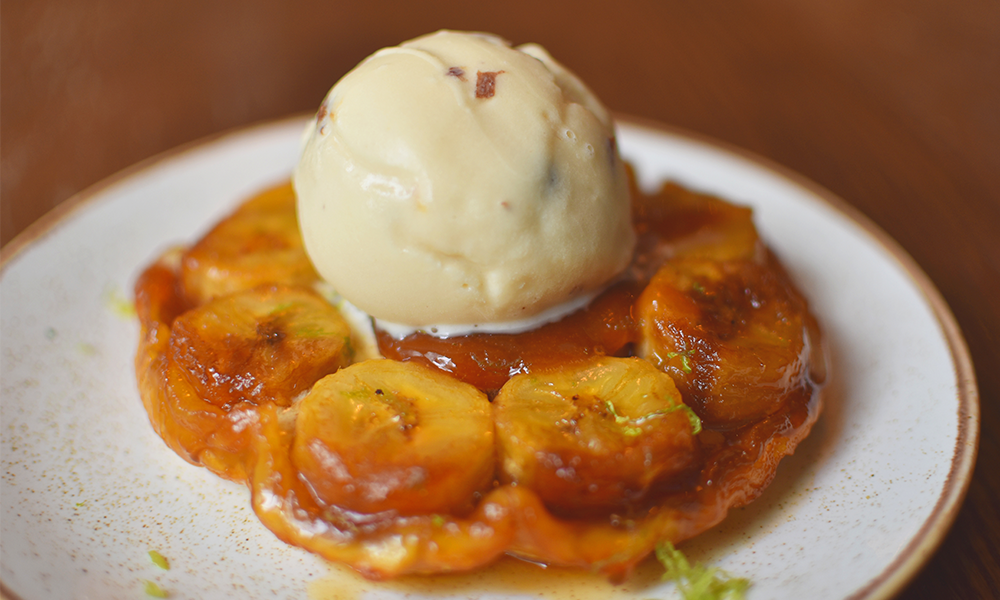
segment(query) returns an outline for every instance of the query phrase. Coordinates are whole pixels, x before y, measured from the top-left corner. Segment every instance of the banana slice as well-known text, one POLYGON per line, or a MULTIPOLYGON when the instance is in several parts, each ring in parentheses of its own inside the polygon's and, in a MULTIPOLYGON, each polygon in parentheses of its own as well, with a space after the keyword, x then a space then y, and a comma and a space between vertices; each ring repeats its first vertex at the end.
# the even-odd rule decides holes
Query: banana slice
POLYGON ((639 298, 637 309, 643 336, 638 353, 674 378, 684 398, 707 424, 719 428, 735 428, 779 410, 791 395, 814 382, 821 382, 825 375, 809 370, 824 365, 822 357, 812 355, 820 352, 818 328, 810 316, 805 301, 792 285, 784 271, 772 256, 767 255, 759 260, 713 260, 702 258, 676 258, 664 264, 639 298))
POLYGON ((319 279, 304 249, 298 227, 294 193, 290 182, 265 191, 249 200, 228 217, 220 222, 184 254, 181 260, 181 280, 187 299, 195 305, 238 291, 247 290, 266 283, 308 286, 319 279))
POLYGON ((696 463, 698 421, 683 402, 671 378, 641 359, 603 357, 558 369, 514 376, 500 391, 493 404, 501 469, 501 481, 533 489, 553 511, 576 514, 597 510, 628 509, 643 501, 654 489, 668 488, 696 463))
POLYGON ((311 289, 282 286, 263 286, 217 299, 182 314, 173 323, 168 356, 187 376, 199 397, 217 406, 228 409, 240 402, 262 403, 271 401, 279 406, 289 406, 296 397, 307 390, 322 377, 348 364, 351 359, 350 328, 337 310, 311 289))
POLYGON ((754 259, 762 255, 765 249, 753 222, 751 209, 729 203, 719 198, 689 190, 669 181, 655 194, 645 194, 633 187, 633 218, 639 238, 637 257, 631 268, 639 279, 649 280, 665 259, 675 257, 694 257, 715 260, 754 259))
POLYGON ((385 360, 372 360, 358 363, 320 380, 300 403, 291 460, 322 502, 367 514, 392 510, 404 515, 439 513, 458 514, 471 509, 479 494, 489 489, 494 477, 495 450, 490 405, 485 394, 474 387, 417 363, 385 360))

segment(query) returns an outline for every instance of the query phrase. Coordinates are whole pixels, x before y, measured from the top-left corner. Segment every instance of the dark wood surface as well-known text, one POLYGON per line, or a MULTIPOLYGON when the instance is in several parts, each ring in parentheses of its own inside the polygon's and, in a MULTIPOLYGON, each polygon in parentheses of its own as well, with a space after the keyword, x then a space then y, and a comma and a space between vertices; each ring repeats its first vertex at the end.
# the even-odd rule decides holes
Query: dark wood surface
POLYGON ((980 389, 982 421, 979 459, 965 504, 940 549, 900 596, 907 599, 1000 598, 1000 181, 1000 3, 983 0, 911 0, 812 2, 793 0, 608 1, 552 2, 540 0, 479 3, 451 0, 428 7, 405 1, 217 2, 9 1, 0 7, 0 240, 4 245, 42 215, 88 185, 153 154, 215 132, 316 107, 330 84, 373 50, 441 28, 486 30, 518 42, 537 41, 581 75, 613 110, 676 125, 750 150, 803 174, 858 208, 896 239, 932 279, 950 305, 971 349, 980 389))

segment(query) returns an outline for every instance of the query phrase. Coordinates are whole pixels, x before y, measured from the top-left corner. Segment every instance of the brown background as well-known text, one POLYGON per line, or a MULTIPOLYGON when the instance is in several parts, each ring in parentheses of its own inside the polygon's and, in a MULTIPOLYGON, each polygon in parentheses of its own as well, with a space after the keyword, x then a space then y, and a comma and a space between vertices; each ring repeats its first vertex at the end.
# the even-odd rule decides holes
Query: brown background
POLYGON ((905 598, 1000 598, 1000 322, 1000 3, 983 0, 841 0, 834 2, 790 0, 607 1, 554 2, 541 0, 494 2, 447 1, 423 5, 402 1, 254 2, 4 1, 0 10, 0 239, 5 244, 40 216, 81 189, 145 157, 214 132, 314 108, 337 77, 375 49, 442 28, 487 30, 517 42, 537 41, 580 74, 613 110, 676 125, 749 149, 805 175, 857 207, 901 243, 939 287, 966 335, 976 366, 982 405, 980 456, 968 498, 943 546, 901 596, 905 598))

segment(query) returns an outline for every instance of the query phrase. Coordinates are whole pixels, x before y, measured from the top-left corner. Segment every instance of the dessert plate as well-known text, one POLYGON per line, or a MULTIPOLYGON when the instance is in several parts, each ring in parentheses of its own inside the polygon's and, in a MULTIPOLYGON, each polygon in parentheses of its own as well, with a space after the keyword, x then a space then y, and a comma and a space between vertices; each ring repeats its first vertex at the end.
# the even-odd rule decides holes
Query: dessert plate
MULTIPOLYGON (((545 598, 677 598, 673 583, 660 583, 656 564, 650 560, 626 585, 509 560, 476 575, 371 583, 277 539, 253 515, 247 490, 182 461, 152 432, 138 395, 132 367, 138 328, 129 311, 132 285, 141 268, 172 244, 188 244, 253 192, 289 177, 305 120, 299 116, 222 135, 151 159, 73 198, 3 249, 0 277, 2 472, 0 495, 0 592, 8 598, 141 598, 149 581, 176 598, 399 598, 407 597, 545 598), (153 564, 150 550, 167 558, 169 570, 153 564)), ((833 374, 824 412, 809 438, 779 468, 776 480, 754 504, 733 512, 721 526, 682 546, 689 557, 752 580, 748 598, 885 598, 900 590, 934 551, 954 518, 970 480, 978 436, 978 400, 969 353, 949 310, 924 274, 893 241, 832 194, 767 161, 659 126, 623 118, 618 129, 622 155, 636 166, 642 185, 655 186, 666 178, 755 207, 757 225, 812 302, 829 341, 833 374)))

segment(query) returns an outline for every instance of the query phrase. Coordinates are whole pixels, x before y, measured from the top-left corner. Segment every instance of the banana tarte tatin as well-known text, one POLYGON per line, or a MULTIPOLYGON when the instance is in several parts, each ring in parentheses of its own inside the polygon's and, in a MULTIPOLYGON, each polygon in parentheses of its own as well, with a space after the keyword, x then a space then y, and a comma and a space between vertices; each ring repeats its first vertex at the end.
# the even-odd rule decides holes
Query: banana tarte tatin
POLYGON ((780 458, 793 452, 819 416, 826 365, 817 323, 783 267, 757 236, 750 210, 669 183, 652 195, 632 187, 632 216, 638 240, 629 269, 587 306, 559 320, 519 334, 479 333, 442 338, 419 332, 400 337, 376 330, 380 359, 356 360, 358 342, 338 308, 317 290, 319 279, 304 251, 296 220, 296 195, 288 183, 256 195, 189 248, 168 253, 141 273, 134 291, 141 332, 136 368, 141 395, 154 429, 178 455, 223 477, 250 486, 255 513, 279 538, 350 566, 370 578, 474 569, 508 554, 540 563, 585 568, 620 580, 662 541, 681 542, 719 523, 730 509, 753 501, 773 479, 780 458))

